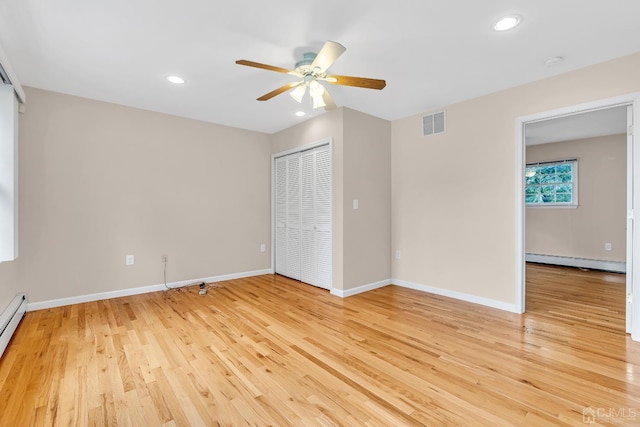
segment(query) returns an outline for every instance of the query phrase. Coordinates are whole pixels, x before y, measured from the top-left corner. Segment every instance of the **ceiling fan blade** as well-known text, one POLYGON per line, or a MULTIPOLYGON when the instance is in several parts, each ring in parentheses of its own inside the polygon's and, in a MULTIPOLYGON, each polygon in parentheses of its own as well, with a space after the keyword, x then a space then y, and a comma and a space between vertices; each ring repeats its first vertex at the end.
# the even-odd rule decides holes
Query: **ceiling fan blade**
POLYGON ((342 85, 360 87, 364 88, 382 90, 386 85, 385 80, 365 78, 359 77, 348 76, 334 75, 328 75, 325 79, 328 83, 336 85, 342 85))
POLYGON ((337 107, 332 97, 326 88, 323 92, 322 97, 325 104, 325 110, 327 111, 335 109, 337 107))
POLYGON ((312 70, 317 67, 324 72, 343 54, 346 48, 340 44, 336 42, 331 41, 327 41, 319 52, 314 60, 311 65, 312 70))
POLYGON ((266 101, 272 98, 293 88, 304 82, 302 81, 298 82, 289 83, 270 92, 256 99, 259 101, 266 101))
POLYGON ((295 71, 286 69, 279 67, 274 66, 260 63, 246 60, 236 60, 236 64, 259 68, 268 70, 282 73, 298 75, 295 71))

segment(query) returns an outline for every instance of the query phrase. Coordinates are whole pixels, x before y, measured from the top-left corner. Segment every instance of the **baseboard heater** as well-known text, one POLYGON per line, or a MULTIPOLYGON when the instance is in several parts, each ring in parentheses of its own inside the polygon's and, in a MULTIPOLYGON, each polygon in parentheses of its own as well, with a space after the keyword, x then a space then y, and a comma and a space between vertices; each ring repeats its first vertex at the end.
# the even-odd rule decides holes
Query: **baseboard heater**
POLYGON ((27 301, 27 297, 25 293, 20 293, 14 298, 4 311, 0 315, 0 356, 1 358, 12 337, 26 311, 27 301))
POLYGON ((566 266, 607 271, 622 273, 626 273, 626 263, 624 262, 599 260, 550 255, 525 253, 525 260, 528 262, 566 266))

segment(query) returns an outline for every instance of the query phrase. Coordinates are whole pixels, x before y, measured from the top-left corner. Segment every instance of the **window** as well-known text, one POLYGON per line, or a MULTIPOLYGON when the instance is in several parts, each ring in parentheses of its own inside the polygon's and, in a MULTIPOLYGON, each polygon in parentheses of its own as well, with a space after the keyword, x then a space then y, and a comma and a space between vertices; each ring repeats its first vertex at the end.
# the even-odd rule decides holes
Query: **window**
POLYGON ((14 260, 18 254, 18 220, 17 209, 18 205, 17 158, 18 151, 17 136, 18 105, 12 85, 2 84, 2 79, 0 79, 0 262, 14 260))
POLYGON ((525 174, 525 201, 527 206, 577 206, 577 159, 569 159, 567 160, 527 164, 525 174))

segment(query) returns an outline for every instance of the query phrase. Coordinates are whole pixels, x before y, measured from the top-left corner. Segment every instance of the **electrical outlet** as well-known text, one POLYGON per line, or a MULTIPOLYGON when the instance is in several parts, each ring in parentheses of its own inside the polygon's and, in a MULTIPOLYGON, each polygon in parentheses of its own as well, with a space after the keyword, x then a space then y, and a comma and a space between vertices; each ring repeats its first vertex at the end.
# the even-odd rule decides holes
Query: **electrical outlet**
POLYGON ((265 252, 266 250, 266 246, 264 243, 260 245, 260 252, 265 252))
POLYGON ((395 258, 399 260, 400 258, 401 260, 401 252, 400 250, 396 250, 395 253, 395 258))
POLYGON ((168 263, 168 256, 167 254, 163 254, 161 257, 161 262, 164 263, 168 263))
POLYGON ((125 259, 125 264, 128 265, 133 265, 134 263, 134 255, 127 255, 125 259))
POLYGON ((604 246, 605 251, 611 251, 612 249, 612 244, 610 243, 605 243, 605 248, 604 246))

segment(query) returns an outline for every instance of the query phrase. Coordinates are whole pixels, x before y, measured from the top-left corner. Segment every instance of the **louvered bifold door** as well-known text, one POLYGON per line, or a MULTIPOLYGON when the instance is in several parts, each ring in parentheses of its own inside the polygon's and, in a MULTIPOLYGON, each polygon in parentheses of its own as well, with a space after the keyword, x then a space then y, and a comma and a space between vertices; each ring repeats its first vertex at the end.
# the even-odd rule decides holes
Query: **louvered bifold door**
POLYGON ((331 178, 331 156, 330 147, 327 145, 317 149, 315 153, 315 225, 316 247, 315 251, 317 276, 315 285, 326 289, 331 289, 332 285, 332 245, 331 212, 332 187, 331 178))
POLYGON ((300 281, 300 153, 275 159, 275 272, 296 279, 300 281))
POLYGON ((301 247, 300 242, 300 153, 287 156, 287 189, 286 212, 286 273, 282 273, 289 277, 300 280, 300 251, 301 247))
POLYGON ((331 189, 331 161, 329 145, 275 159, 275 272, 323 288, 330 289, 332 285, 331 189))
POLYGON ((287 161, 286 157, 282 157, 275 160, 275 272, 279 274, 287 275, 287 249, 286 245, 287 239, 286 229, 287 207, 287 161))
POLYGON ((317 286, 316 236, 315 203, 315 151, 311 151, 303 152, 301 156, 301 281, 317 286))

